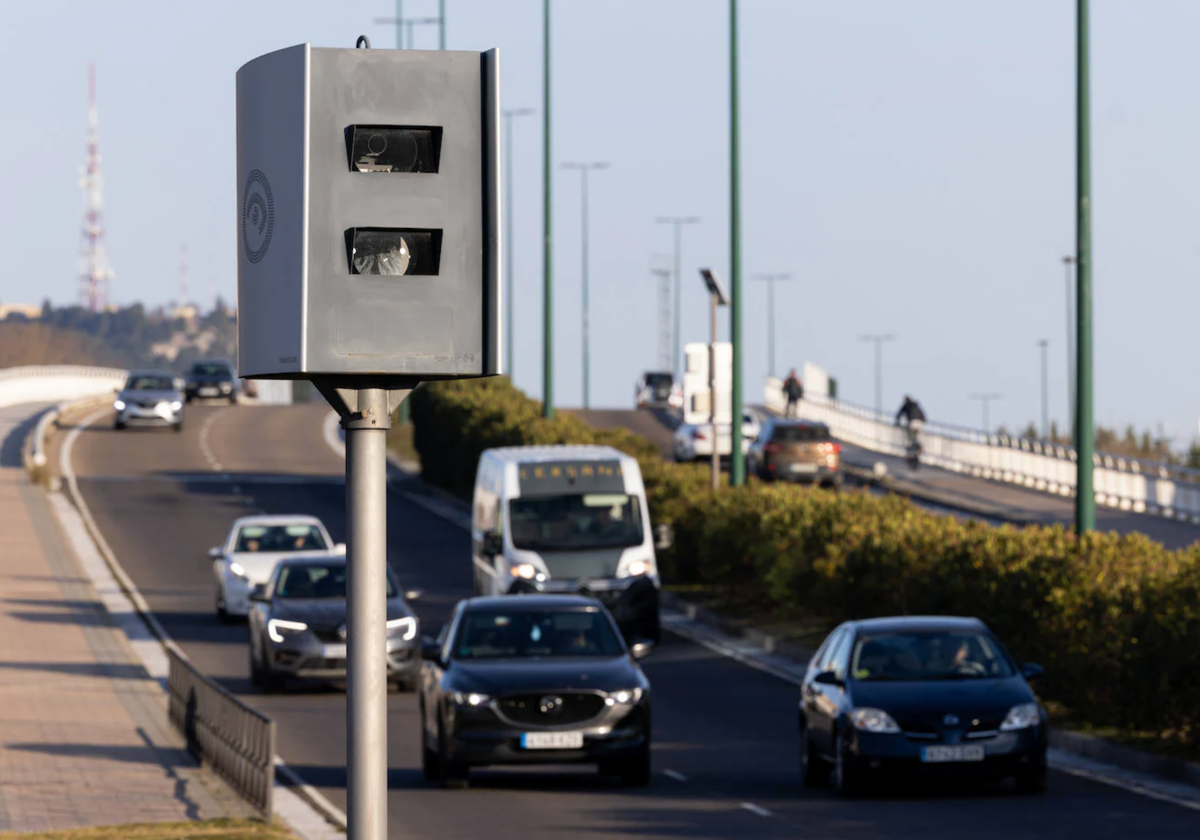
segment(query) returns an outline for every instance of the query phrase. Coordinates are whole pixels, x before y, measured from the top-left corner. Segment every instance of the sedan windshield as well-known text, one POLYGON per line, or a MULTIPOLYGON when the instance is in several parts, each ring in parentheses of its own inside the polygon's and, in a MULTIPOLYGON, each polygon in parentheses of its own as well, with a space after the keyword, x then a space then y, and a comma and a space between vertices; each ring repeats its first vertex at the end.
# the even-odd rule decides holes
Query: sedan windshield
POLYGON ((124 389, 134 391, 169 391, 174 390, 174 383, 171 378, 158 376, 152 376, 137 375, 129 377, 124 389))
POLYGON ((940 680, 998 678, 1010 677, 1013 673, 1010 663, 993 638, 984 632, 961 631, 929 631, 868 634, 859 636, 853 649, 850 672, 854 679, 867 681, 880 680, 940 680))
POLYGON ((510 503, 510 520, 512 540, 515 548, 536 551, 567 551, 585 549, 626 547, 639 545, 644 541, 640 505, 636 498, 623 494, 590 494, 513 499, 510 503))
POLYGON ((192 374, 195 376, 212 376, 226 378, 232 378, 232 374, 228 366, 221 364, 197 363, 192 367, 192 374))
MULTIPOLYGON (((280 568, 278 580, 274 592, 275 598, 290 599, 345 599, 347 592, 346 564, 340 563, 326 565, 314 563, 296 563, 286 564, 280 568)), ((396 597, 396 588, 389 574, 387 581, 387 595, 388 599, 396 597)))
POLYGON ((559 610, 517 610, 501 612, 481 611, 464 613, 454 649, 454 658, 461 659, 533 658, 552 657, 615 657, 624 653, 623 647, 606 616, 597 609, 559 610))
POLYGON ((324 551, 329 549, 329 545, 318 527, 311 525, 252 525, 244 526, 239 532, 234 550, 238 553, 313 551, 324 551))
POLYGON ((673 378, 671 374, 657 374, 653 373, 646 375, 645 380, 647 386, 653 388, 670 387, 673 383, 673 378))

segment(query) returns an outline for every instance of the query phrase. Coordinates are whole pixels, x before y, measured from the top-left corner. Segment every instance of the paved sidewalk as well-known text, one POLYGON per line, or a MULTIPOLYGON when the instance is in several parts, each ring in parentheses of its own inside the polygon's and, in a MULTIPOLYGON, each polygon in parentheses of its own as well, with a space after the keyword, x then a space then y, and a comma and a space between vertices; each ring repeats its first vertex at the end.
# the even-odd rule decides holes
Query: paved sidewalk
POLYGON ((247 809, 218 782, 198 769, 167 722, 165 692, 135 659, 122 634, 116 630, 64 541, 41 490, 28 481, 20 467, 20 444, 32 424, 26 422, 34 407, 0 408, 0 830, 35 831, 87 826, 247 815, 247 809))

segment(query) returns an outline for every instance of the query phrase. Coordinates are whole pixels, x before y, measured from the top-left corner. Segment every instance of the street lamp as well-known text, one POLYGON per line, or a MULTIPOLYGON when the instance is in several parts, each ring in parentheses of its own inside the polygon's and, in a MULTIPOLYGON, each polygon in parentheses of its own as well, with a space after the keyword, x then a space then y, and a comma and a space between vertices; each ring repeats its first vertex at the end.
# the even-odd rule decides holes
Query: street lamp
POLYGON ((1075 441, 1075 432, 1074 425, 1076 392, 1075 385, 1075 348, 1074 325, 1075 320, 1072 267, 1075 263, 1075 258, 1071 256, 1063 256, 1066 279, 1066 314, 1067 322, 1066 343, 1068 358, 1068 399, 1070 427, 1068 433, 1071 443, 1075 441))
POLYGON ((1077 166, 1076 199, 1076 341, 1075 394, 1076 408, 1074 417, 1076 460, 1076 533, 1081 536, 1095 528, 1094 463, 1094 436, 1092 378, 1092 286, 1090 155, 1089 48, 1088 0, 1077 0, 1077 31, 1076 162, 1077 166))
POLYGON ((581 210, 582 229, 581 252, 582 306, 582 369, 583 409, 590 408, 589 318, 588 254, 588 172, 606 169, 611 165, 606 162, 563 162, 560 167, 566 170, 578 170, 581 176, 581 210))
POLYGON ((890 333, 883 335, 860 335, 860 341, 875 343, 875 388, 876 396, 875 400, 877 419, 883 419, 882 397, 882 343, 894 341, 896 337, 890 333))
POLYGON ((512 120, 516 117, 527 116, 536 113, 532 108, 502 110, 504 125, 505 181, 503 190, 505 203, 505 258, 506 262, 505 277, 506 292, 505 333, 506 357, 505 369, 511 381, 514 375, 514 284, 513 261, 513 203, 514 180, 512 172, 512 120))
MULTIPOLYGON (((716 349, 718 328, 717 319, 717 307, 729 305, 729 301, 715 273, 708 269, 702 269, 701 274, 710 296, 709 389, 710 417, 712 441, 711 464, 711 486, 715 492, 719 487, 719 454, 717 424, 716 349)), ((731 446, 733 442, 732 430, 734 426, 740 426, 739 418, 731 416, 731 446)))
POLYGON ((989 406, 991 401, 1001 398, 1002 395, 997 393, 990 393, 986 394, 971 394, 969 399, 981 401, 982 405, 983 421, 983 429, 985 434, 990 434, 989 417, 989 406))
POLYGON ((543 0, 543 222, 543 416, 548 419, 554 417, 553 370, 553 303, 551 222, 552 218, 551 115, 551 91, 550 0, 543 0))
POLYGON ((753 280, 767 282, 768 296, 767 316, 768 350, 768 374, 772 376, 777 375, 775 350, 775 299, 774 294, 776 281, 787 281, 792 279, 792 275, 787 273, 777 273, 775 274, 758 274, 753 277, 753 280))
POLYGON ((741 319, 741 256, 739 142, 738 29, 737 0, 729 0, 730 72, 730 259, 731 263, 730 336, 732 354, 731 447, 731 486, 741 486, 745 481, 745 463, 741 446, 743 397, 742 390, 741 319))
POLYGON ((1048 357, 1047 352, 1049 340, 1043 338, 1037 342, 1041 350, 1041 382, 1042 434, 1043 440, 1048 440, 1050 436, 1049 429, 1048 396, 1048 357))
POLYGON ((671 224, 674 228, 674 297, 672 346, 673 344, 672 369, 675 376, 682 378, 683 373, 680 362, 681 356, 681 226, 700 223, 701 219, 695 216, 683 217, 661 216, 656 219, 656 224, 671 224))

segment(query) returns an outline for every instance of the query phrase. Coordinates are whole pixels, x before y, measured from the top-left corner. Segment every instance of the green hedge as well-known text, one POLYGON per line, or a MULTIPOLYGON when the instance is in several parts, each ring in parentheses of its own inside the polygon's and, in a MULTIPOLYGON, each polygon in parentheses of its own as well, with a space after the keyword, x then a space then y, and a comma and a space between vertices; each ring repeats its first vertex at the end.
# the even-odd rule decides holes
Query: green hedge
POLYGON ((652 443, 624 431, 598 431, 561 412, 552 422, 541 418, 541 405, 513 388, 506 379, 426 386, 413 395, 414 442, 427 480, 469 497, 480 452, 493 446, 566 443, 605 443, 637 457, 644 472, 653 520, 674 525, 675 545, 659 559, 667 581, 712 585, 728 597, 840 619, 891 614, 955 614, 980 616, 1022 657, 1047 667, 1042 694, 1066 704, 1091 724, 1162 733, 1173 740, 1200 747, 1200 547, 1174 553, 1142 536, 1092 535, 1080 541, 1062 528, 1002 528, 926 513, 902 499, 753 483, 745 488, 710 494, 705 467, 665 463, 652 443))

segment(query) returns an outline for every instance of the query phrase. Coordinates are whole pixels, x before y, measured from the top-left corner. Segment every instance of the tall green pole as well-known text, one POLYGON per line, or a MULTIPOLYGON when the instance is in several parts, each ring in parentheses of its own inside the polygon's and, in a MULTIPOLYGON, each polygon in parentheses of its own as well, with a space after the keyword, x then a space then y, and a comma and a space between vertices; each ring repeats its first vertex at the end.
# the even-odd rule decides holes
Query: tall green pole
POLYGON ((582 402, 585 410, 590 408, 590 366, 589 347, 590 343, 588 253, 588 168, 585 164, 581 169, 581 190, 582 202, 581 215, 582 221, 581 242, 582 316, 582 402))
POLYGON ((1093 478, 1094 434, 1093 410, 1092 329, 1090 163, 1088 0, 1077 0, 1077 178, 1076 333, 1077 341, 1075 433, 1077 458, 1076 532, 1081 535, 1095 528, 1095 502, 1093 478))
POLYGON ((439 21, 439 50, 446 50, 446 28, 445 5, 445 0, 439 0, 439 11, 438 15, 439 21))
POLYGON ((738 71, 737 51, 738 41, 737 18, 737 0, 730 0, 730 147, 731 159, 730 166, 731 284, 730 333, 732 349, 731 461, 731 486, 739 486, 745 483, 745 467, 742 449, 742 413, 743 407, 742 388, 741 317, 741 283, 739 153, 738 71))
POLYGON ((551 213, 551 197, 550 76, 550 0, 543 0, 544 49, 543 54, 543 225, 544 232, 543 277, 543 314, 544 318, 543 353, 543 388, 544 416, 551 419, 554 415, 553 380, 553 305, 552 282, 551 213))

